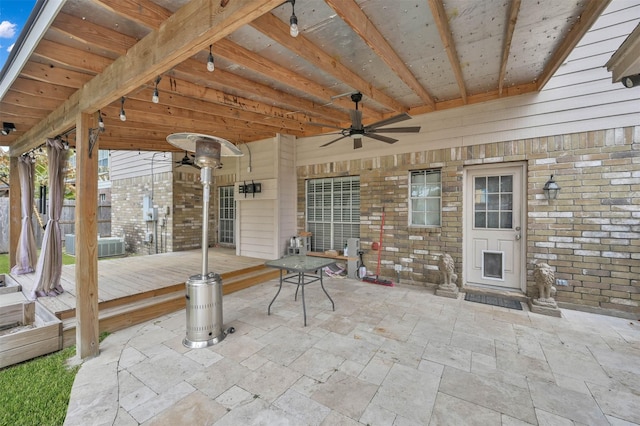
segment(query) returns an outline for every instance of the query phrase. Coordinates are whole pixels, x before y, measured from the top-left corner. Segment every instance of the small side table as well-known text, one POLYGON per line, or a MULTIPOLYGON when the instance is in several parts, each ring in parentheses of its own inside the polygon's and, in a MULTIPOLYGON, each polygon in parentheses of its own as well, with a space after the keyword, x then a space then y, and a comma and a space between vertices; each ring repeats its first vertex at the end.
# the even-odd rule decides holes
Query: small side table
POLYGON ((287 256, 277 260, 267 261, 264 265, 280 270, 280 279, 278 291, 271 302, 268 307, 268 315, 270 315, 270 308, 282 289, 282 283, 285 282, 297 285, 295 296, 296 301, 298 290, 301 287, 304 320, 304 326, 307 326, 306 315, 306 309, 304 293, 304 287, 309 284, 319 281, 322 289, 331 302, 333 311, 335 311, 335 304, 324 287, 323 282, 323 273, 322 269, 335 263, 335 259, 298 255, 293 256, 287 256), (289 271, 289 275, 284 275, 285 271, 289 271))

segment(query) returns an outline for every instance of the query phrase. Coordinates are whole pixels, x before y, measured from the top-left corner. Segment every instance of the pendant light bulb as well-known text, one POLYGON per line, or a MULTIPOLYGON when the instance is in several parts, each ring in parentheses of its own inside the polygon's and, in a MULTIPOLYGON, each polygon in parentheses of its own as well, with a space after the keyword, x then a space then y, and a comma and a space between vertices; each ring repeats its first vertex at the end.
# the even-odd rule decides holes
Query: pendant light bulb
POLYGON ((159 103, 159 93, 157 87, 154 90, 152 98, 152 102, 156 104, 159 103))
POLYGON ((299 33, 298 22, 297 16, 295 14, 295 0, 288 0, 292 5, 292 14, 290 18, 290 34, 293 38, 297 37, 299 33))
POLYGON ((299 33, 298 22, 297 18, 295 14, 291 14, 293 15, 290 18, 290 34, 293 38, 297 37, 299 33))
POLYGON ((213 72, 215 68, 214 62, 214 58, 212 54, 212 45, 210 45, 210 49, 208 59, 207 65, 207 69, 209 72, 213 72))
POLYGON ((98 126, 100 129, 104 129, 105 127, 105 125, 103 119, 101 115, 101 111, 99 109, 98 114, 98 126))
POLYGON ((121 108, 119 117, 122 122, 126 121, 126 116, 124 108, 124 103, 125 99, 123 96, 121 99, 121 108))

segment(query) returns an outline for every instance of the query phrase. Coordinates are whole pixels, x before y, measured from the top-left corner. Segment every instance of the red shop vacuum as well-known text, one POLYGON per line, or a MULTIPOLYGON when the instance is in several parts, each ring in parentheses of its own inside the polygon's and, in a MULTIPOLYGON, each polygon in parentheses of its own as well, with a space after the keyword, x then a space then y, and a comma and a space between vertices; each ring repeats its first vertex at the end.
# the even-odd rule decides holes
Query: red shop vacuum
MULTIPOLYGON (((376 276, 370 276, 368 275, 363 277, 362 281, 374 284, 389 286, 394 286, 394 282, 380 278, 380 274, 381 256, 383 236, 383 231, 385 219, 384 207, 382 211, 380 231, 379 242, 372 242, 372 250, 378 250, 378 255, 376 272, 376 276)), ((364 263, 361 258, 361 263, 364 264, 364 263)))

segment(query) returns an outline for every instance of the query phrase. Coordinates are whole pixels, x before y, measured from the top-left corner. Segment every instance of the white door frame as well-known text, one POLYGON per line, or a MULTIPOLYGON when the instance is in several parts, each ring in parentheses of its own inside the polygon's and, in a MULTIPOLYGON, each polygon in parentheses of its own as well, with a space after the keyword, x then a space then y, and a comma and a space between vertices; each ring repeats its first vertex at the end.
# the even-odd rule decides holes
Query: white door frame
MULTIPOLYGON (((488 287, 494 287, 490 285, 476 284, 468 284, 468 280, 472 263, 472 255, 469 250, 470 244, 469 238, 472 238, 473 232, 473 182, 469 182, 469 173, 477 171, 488 174, 494 173, 499 174, 501 169, 518 167, 521 175, 520 184, 518 188, 513 188, 514 193, 517 189, 521 194, 519 206, 520 210, 520 216, 513 218, 514 234, 514 239, 519 243, 520 259, 514 261, 519 263, 519 286, 519 290, 525 293, 526 291, 527 223, 528 216, 527 211, 527 162, 508 162, 501 163, 466 166, 463 171, 463 238, 462 251, 463 257, 462 270, 462 282, 464 286, 468 285, 488 287)), ((504 290, 509 290, 505 286, 504 290)))

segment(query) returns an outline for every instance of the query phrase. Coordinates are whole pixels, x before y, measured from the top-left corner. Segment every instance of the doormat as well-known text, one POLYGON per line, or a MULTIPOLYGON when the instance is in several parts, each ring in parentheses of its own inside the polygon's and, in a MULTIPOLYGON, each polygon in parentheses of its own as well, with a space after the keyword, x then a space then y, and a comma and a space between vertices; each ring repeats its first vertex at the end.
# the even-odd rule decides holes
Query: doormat
POLYGON ((464 300, 479 303, 490 305, 503 307, 511 309, 522 310, 522 307, 520 301, 512 299, 508 299, 494 296, 487 295, 466 293, 464 300))

